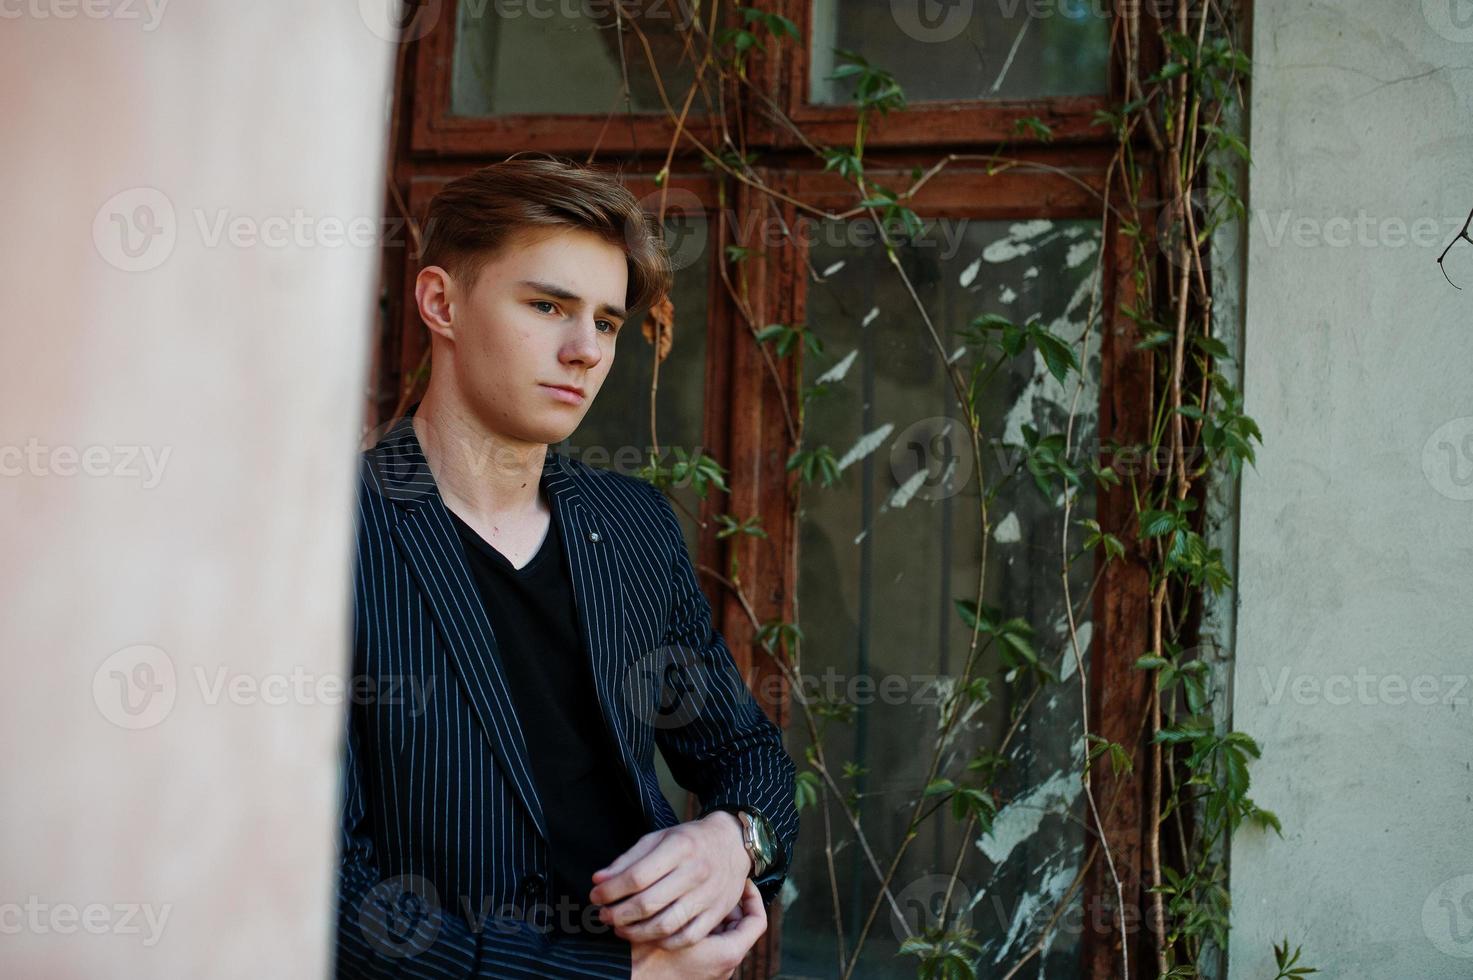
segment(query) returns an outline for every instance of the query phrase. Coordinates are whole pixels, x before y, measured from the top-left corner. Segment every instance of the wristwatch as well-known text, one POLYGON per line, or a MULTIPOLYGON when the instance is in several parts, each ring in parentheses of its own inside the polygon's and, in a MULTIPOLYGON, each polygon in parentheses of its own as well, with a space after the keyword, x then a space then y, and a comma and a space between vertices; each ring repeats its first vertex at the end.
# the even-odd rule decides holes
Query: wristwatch
POLYGON ((744 846, 752 860, 752 869, 748 876, 754 880, 761 877, 772 866, 775 853, 775 845, 769 824, 763 816, 747 809, 737 808, 734 812, 742 826, 744 846))

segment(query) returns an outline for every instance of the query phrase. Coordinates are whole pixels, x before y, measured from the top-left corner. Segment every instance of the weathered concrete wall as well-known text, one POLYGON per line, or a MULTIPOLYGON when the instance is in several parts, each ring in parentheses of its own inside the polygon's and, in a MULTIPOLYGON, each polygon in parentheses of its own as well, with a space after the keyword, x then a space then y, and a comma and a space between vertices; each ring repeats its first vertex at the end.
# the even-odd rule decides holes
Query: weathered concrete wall
POLYGON ((327 972, 332 924, 341 698, 331 687, 347 662, 354 467, 376 276, 391 45, 367 24, 373 3, 129 4, 26 0, 0 7, 0 189, 5 225, 0 242, 0 603, 0 976, 21 978, 321 977, 327 972))
POLYGON ((1305 947, 1305 961, 1338 980, 1473 977, 1473 660, 1469 647, 1473 566, 1473 245, 1464 243, 1449 254, 1448 271, 1464 292, 1447 285, 1434 261, 1473 206, 1473 5, 1462 1, 1264 0, 1256 4, 1251 129, 1253 154, 1246 270, 1246 409, 1262 426, 1265 445, 1242 484, 1235 726, 1258 737, 1266 754, 1253 770, 1254 798, 1282 818, 1286 840, 1245 828, 1232 846, 1233 924, 1230 977, 1273 978, 1271 943, 1285 935, 1305 947))

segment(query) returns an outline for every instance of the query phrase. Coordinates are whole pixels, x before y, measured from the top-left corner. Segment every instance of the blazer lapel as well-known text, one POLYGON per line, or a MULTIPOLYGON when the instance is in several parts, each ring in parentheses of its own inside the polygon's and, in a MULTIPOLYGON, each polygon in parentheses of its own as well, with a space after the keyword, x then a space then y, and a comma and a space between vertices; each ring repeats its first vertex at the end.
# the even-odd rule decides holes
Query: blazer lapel
POLYGON ((637 777, 622 709, 628 670, 624 621, 626 601, 617 556, 618 539, 609 519, 599 512, 581 488, 574 468, 561 454, 550 453, 544 468, 542 485, 564 531, 563 543, 585 650, 589 658, 596 694, 606 726, 614 741, 630 787, 652 825, 656 818, 637 777))
POLYGON ((412 428, 412 410, 398 420, 370 455, 371 476, 383 494, 401 505, 401 518, 392 530, 396 543, 413 572, 445 639, 452 665, 474 713, 497 758, 543 839, 548 837, 541 803, 531 774, 524 732, 516 715, 495 637, 465 558, 463 545, 435 484, 426 459, 412 428))

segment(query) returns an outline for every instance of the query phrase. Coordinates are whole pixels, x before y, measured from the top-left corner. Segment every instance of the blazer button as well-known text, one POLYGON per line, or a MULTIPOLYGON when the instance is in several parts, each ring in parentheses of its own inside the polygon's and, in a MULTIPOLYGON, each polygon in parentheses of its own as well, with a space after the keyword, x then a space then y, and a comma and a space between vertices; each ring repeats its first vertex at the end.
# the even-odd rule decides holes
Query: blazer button
POLYGON ((542 874, 534 872, 524 875, 521 884, 524 891, 529 898, 537 898, 542 895, 546 885, 546 879, 542 874))
POLYGON ((591 531, 588 535, 588 539, 590 542, 597 543, 602 540, 599 532, 595 531, 591 531))

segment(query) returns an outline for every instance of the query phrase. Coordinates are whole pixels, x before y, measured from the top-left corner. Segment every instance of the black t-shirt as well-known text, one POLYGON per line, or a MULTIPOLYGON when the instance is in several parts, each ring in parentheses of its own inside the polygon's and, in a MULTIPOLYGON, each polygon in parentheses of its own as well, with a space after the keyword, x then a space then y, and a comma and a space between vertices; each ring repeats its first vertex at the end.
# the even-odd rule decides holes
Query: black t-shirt
POLYGON ((541 799, 549 837, 549 920, 555 932, 622 942, 586 905, 593 872, 609 864, 649 830, 602 714, 593 684, 591 663, 581 638, 569 571, 566 565, 556 510, 540 550, 519 570, 455 513, 451 513, 496 636, 499 657, 526 740, 533 779, 541 799))

